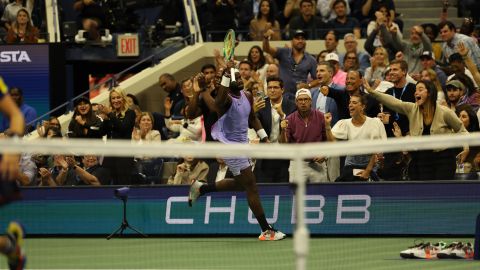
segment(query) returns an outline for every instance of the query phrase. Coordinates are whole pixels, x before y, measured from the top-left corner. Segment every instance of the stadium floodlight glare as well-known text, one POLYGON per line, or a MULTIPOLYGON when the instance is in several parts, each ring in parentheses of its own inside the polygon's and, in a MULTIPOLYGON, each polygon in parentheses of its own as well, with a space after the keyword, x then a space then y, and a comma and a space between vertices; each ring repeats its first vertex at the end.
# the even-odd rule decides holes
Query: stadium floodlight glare
POLYGON ((123 236, 124 231, 128 228, 134 231, 144 237, 148 236, 144 234, 135 228, 130 225, 129 225, 126 212, 128 195, 130 191, 130 187, 123 187, 114 190, 114 196, 121 200, 123 205, 123 217, 121 225, 112 233, 108 236, 107 235, 107 240, 111 239, 111 238, 117 234, 119 235, 117 236, 123 236))

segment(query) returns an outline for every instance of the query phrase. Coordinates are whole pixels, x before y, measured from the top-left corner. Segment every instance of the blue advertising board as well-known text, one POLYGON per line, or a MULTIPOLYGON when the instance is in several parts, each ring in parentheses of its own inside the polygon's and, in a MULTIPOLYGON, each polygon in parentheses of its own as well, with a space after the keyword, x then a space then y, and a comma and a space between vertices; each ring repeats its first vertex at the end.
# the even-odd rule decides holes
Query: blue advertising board
MULTIPOLYGON (((315 184, 308 185, 305 210, 308 227, 312 235, 390 235, 433 234, 470 235, 474 233, 476 216, 480 211, 480 182, 468 183, 401 183, 315 184)), ((188 186, 131 187, 127 205, 127 216, 130 224, 147 234, 171 235, 186 234, 220 234, 231 235, 256 234, 259 230, 256 220, 247 206, 245 193, 213 193, 203 197, 192 207, 188 206, 188 186)), ((6 225, 9 220, 19 220, 27 226, 29 234, 108 234, 120 225, 122 218, 122 202, 114 196, 115 187, 85 188, 29 188, 23 190, 24 199, 0 209, 1 225, 6 225)), ((259 188, 267 220, 286 233, 293 233, 295 226, 295 198, 290 186, 286 185, 260 185, 259 188)))
POLYGON ((2 76, 6 84, 10 87, 18 87, 23 90, 24 98, 24 102, 36 109, 38 117, 50 110, 50 77, 49 54, 49 44, 40 44, 26 45, 0 45, 0 76, 2 76))

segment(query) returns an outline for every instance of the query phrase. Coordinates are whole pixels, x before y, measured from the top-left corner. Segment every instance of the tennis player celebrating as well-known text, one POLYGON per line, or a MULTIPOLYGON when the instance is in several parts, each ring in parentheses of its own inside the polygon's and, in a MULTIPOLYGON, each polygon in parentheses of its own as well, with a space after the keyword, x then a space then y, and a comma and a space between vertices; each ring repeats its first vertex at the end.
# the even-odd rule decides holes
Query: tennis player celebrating
MULTIPOLYGON (((19 270, 24 269, 26 258, 21 248, 23 240, 23 230, 19 224, 15 222, 11 222, 7 229, 7 234, 4 236, 0 236, 0 252, 6 255, 8 259, 9 270, 19 270)), ((19 193, 18 187, 15 182, 19 171, 19 154, 4 154, 0 156, 0 205, 4 204, 18 197, 19 193)), ((12 99, 7 93, 7 88, 0 76, 0 110, 10 121, 10 126, 5 135, 10 136, 23 136, 24 130, 24 119, 22 114, 12 99)))
MULTIPOLYGON (((243 90, 243 83, 238 73, 230 71, 230 78, 228 70, 234 69, 227 69, 227 72, 223 75, 221 84, 218 88, 218 93, 216 97, 215 102, 219 116, 219 120, 215 123, 212 129, 212 137, 217 140, 226 144, 248 143, 247 133, 249 125, 255 129, 262 142, 267 142, 268 138, 266 133, 261 127, 261 123, 255 115, 252 108, 252 98, 249 92, 243 90), (239 78, 238 81, 234 78, 239 78)), ((246 157, 238 157, 234 158, 224 158, 225 162, 233 174, 235 179, 226 179, 210 184, 199 181, 195 181, 191 186, 189 196, 189 202, 190 206, 196 201, 198 197, 209 192, 226 191, 246 191, 248 204, 250 208, 253 212, 262 230, 258 240, 264 241, 279 240, 285 238, 285 234, 276 230, 267 222, 257 188, 255 175, 253 174, 251 160, 246 157)), ((229 61, 226 66, 233 66, 233 62, 229 61)), ((198 83, 194 82, 195 87, 198 87, 198 83)))

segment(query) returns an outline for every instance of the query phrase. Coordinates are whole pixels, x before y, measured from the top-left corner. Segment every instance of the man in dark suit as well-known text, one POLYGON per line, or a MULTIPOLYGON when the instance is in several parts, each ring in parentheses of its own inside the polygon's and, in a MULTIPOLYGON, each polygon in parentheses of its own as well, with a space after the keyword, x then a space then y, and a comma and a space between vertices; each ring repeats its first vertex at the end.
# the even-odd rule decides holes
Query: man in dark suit
POLYGON ((346 82, 346 86, 344 90, 339 90, 331 89, 327 87, 320 88, 321 93, 325 96, 330 97, 334 99, 337 105, 339 113, 339 119, 346 119, 350 118, 349 105, 350 97, 355 94, 362 95, 367 95, 367 102, 365 112, 367 116, 372 118, 377 117, 380 112, 380 105, 378 101, 366 94, 366 93, 362 88, 363 81, 362 78, 362 74, 357 70, 350 70, 347 74, 346 82))
POLYGON ((226 165, 224 160, 220 158, 215 158, 217 159, 208 164, 209 166, 209 170, 207 176, 207 180, 209 184, 213 184, 217 181, 224 180, 222 179, 232 178, 234 177, 231 171, 229 169, 228 171, 228 166, 226 165))
MULTIPOLYGON (((267 80, 267 96, 257 95, 254 102, 254 109, 264 129, 268 136, 270 143, 278 143, 278 139, 280 134, 280 121, 297 109, 294 102, 287 98, 283 98, 284 89, 283 88, 283 81, 277 77, 269 77, 267 80)), ((257 160, 256 168, 255 170, 259 176, 258 175, 259 182, 288 182, 289 172, 288 174, 289 160, 257 160)))

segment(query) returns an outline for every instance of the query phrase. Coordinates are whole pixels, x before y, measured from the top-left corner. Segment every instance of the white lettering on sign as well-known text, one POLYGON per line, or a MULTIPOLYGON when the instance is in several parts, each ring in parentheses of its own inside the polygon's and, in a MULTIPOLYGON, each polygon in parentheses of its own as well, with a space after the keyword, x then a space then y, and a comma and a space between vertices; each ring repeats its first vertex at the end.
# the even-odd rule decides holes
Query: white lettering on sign
POLYGON ((32 62, 27 52, 25 51, 4 51, 0 52, 0 62, 4 63, 17 62, 32 62))

